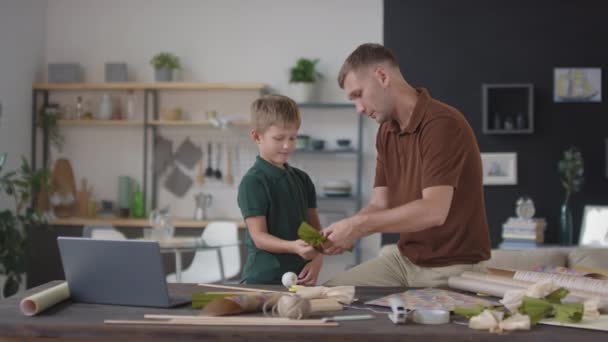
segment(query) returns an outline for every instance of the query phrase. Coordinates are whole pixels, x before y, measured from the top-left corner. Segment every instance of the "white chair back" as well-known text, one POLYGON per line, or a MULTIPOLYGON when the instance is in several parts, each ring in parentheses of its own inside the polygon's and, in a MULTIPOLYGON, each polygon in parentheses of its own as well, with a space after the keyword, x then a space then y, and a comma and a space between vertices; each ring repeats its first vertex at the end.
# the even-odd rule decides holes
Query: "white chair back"
MULTIPOLYGON (((208 224, 204 229, 201 238, 207 245, 225 245, 230 244, 235 246, 223 247, 220 250, 224 272, 224 278, 221 277, 219 258, 217 250, 200 250, 196 252, 194 257, 190 266, 181 273, 181 281, 185 283, 207 283, 223 281, 238 276, 241 271, 241 256, 238 235, 238 226, 236 222, 222 221, 215 221, 208 224)), ((175 274, 171 274, 167 276, 167 282, 176 282, 175 274)))
POLYGON ((113 240, 124 240, 127 238, 124 234, 117 230, 111 225, 85 225, 83 228, 83 237, 86 237, 94 239, 113 240))

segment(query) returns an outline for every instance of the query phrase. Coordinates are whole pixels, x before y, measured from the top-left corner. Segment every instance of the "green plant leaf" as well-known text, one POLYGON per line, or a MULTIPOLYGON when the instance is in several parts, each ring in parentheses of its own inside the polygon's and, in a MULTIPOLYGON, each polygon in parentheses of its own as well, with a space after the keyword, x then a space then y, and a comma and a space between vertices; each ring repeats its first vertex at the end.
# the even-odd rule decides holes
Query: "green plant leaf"
POLYGON ((560 288, 556 290, 555 290, 546 296, 545 299, 551 303, 556 304, 562 303, 561 302, 561 300, 567 296, 569 292, 566 288, 560 288))
POLYGON ((306 242, 310 245, 314 247, 318 247, 324 242, 328 239, 324 236, 316 229, 304 221, 299 227, 297 233, 299 238, 306 242))
POLYGON ((553 304, 543 299, 539 299, 525 296, 519 309, 520 313, 528 315, 530 318, 531 324, 535 325, 541 320, 549 316, 553 311, 553 304))
POLYGON ((482 313, 486 308, 479 304, 478 304, 466 307, 456 307, 454 308, 454 312, 455 314, 464 316, 468 318, 470 318, 478 315, 482 313))
POLYGON ((556 320, 566 323, 567 322, 579 322, 582 320, 584 309, 584 305, 581 303, 568 303, 564 304, 555 304, 554 307, 555 316, 556 320))

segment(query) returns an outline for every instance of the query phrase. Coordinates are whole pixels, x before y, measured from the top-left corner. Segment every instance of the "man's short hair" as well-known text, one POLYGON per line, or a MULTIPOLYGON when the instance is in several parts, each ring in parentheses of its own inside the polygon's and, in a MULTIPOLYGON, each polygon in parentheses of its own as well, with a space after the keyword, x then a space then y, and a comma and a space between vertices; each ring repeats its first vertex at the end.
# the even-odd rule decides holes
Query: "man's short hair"
POLYGON ((366 43, 357 47, 346 59, 342 66, 338 76, 338 83, 341 88, 344 88, 344 81, 348 73, 359 69, 362 67, 367 66, 374 63, 387 62, 392 66, 398 67, 398 63, 396 58, 392 51, 382 45, 374 43, 366 43))
POLYGON ((260 133, 264 133, 270 126, 274 125, 282 127, 295 127, 299 129, 301 122, 301 116, 297 105, 294 100, 286 96, 275 94, 261 96, 251 104, 251 124, 253 129, 260 133))

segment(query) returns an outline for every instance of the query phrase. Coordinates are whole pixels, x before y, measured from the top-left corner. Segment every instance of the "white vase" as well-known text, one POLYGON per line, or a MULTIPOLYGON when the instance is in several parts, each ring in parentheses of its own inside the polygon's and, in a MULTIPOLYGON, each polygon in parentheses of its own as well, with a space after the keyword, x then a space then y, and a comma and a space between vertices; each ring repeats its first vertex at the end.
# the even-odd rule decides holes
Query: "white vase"
POLYGON ((292 92, 291 90, 293 100, 298 103, 315 102, 315 83, 311 82, 295 82, 297 83, 291 83, 292 92))
POLYGON ((101 98, 97 119, 102 120, 109 120, 112 116, 113 107, 112 100, 109 94, 105 93, 104 93, 101 98))

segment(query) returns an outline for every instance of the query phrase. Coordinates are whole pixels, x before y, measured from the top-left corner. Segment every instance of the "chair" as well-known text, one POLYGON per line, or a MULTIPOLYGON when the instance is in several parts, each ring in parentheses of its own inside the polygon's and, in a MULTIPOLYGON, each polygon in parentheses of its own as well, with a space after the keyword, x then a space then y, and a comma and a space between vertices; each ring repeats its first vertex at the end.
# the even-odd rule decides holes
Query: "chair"
POLYGON ((126 240, 126 236, 124 234, 117 230, 111 225, 85 225, 83 228, 83 232, 82 236, 94 239, 115 240, 126 240))
MULTIPOLYGON (((211 246, 216 245, 225 245, 230 244, 235 246, 223 247, 220 250, 224 274, 224 278, 221 277, 220 270, 220 263, 217 250, 213 249, 203 249, 196 252, 192 261, 189 267, 182 271, 181 277, 181 281, 185 283, 204 283, 219 282, 239 276, 241 271, 241 256, 238 235, 238 227, 235 222, 221 221, 215 221, 208 224, 204 229, 201 238, 205 243, 211 246)), ((167 282, 176 282, 176 277, 174 272, 167 276, 167 282)))

